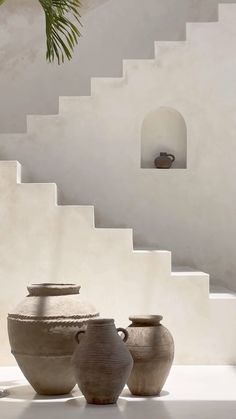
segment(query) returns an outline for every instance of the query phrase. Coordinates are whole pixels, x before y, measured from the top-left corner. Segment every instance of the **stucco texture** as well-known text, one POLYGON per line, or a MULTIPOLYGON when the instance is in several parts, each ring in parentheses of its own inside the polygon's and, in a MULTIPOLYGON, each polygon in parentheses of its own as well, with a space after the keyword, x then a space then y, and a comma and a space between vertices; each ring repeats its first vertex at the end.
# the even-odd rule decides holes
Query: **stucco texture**
MULTIPOLYGON (((122 58, 149 58, 153 56, 153 45, 155 40, 177 40, 185 38, 185 21, 199 21, 217 20, 217 10, 218 0, 84 0, 81 19, 83 26, 81 30, 83 35, 75 52, 73 60, 63 66, 51 65, 45 62, 45 48, 44 15, 37 1, 27 0, 6 0, 0 9, 0 132, 17 132, 26 131, 26 114, 43 114, 58 113, 58 97, 64 95, 86 95, 90 93, 90 76, 118 76, 122 74, 122 58)), ((235 0, 227 0, 228 4, 235 0)))
MULTIPOLYGON (((102 227, 132 227, 136 247, 172 250, 174 264, 191 266, 210 273, 212 283, 221 283, 235 289, 235 189, 234 179, 235 131, 234 111, 235 105, 235 9, 229 9, 226 22, 188 25, 187 41, 162 44, 157 51, 156 59, 125 63, 123 79, 92 81, 92 97, 61 99, 61 115, 28 118, 28 134, 0 135, 0 155, 2 159, 17 159, 24 164, 23 179, 27 181, 55 181, 59 187, 59 198, 62 203, 95 205, 96 225, 102 227), (141 126, 146 115, 161 106, 171 107, 182 114, 187 127, 187 168, 163 172, 140 168, 141 126)), ((43 16, 26 7, 14 15, 8 2, 1 11, 1 56, 0 79, 1 103, 1 131, 24 130, 25 113, 57 113, 58 95, 89 94, 91 75, 122 75, 122 57, 154 57, 153 39, 185 39, 185 20, 217 20, 217 1, 158 1, 138 2, 130 1, 110 1, 83 16, 84 34, 72 63, 61 67, 44 64, 43 16)))

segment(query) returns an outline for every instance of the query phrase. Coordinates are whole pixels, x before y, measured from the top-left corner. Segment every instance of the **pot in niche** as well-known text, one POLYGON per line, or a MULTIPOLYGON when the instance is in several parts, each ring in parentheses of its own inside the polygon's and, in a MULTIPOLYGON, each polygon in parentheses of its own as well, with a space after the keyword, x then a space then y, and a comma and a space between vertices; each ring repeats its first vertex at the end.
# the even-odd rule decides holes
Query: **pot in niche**
POLYGON ((171 333, 159 322, 162 320, 162 316, 156 315, 148 315, 146 316, 136 316, 128 318, 133 322, 127 328, 129 336, 126 344, 133 358, 134 364, 133 368, 127 383, 129 389, 133 395, 144 396, 150 396, 159 395, 164 385, 173 362, 174 354, 174 342, 171 333))
POLYGON ((175 156, 172 154, 164 152, 160 152, 160 154, 154 161, 154 165, 155 163, 156 168, 163 169, 167 169, 171 168, 172 165, 175 160, 175 156))
POLYGON ((97 317, 98 313, 92 305, 86 302, 81 300, 79 294, 80 286, 73 284, 47 283, 43 284, 34 284, 27 287, 29 293, 19 305, 8 316, 8 331, 11 350, 21 370, 29 382, 38 394, 53 395, 64 394, 69 393, 76 384, 71 363, 71 359, 75 348, 75 341, 74 337, 78 329, 84 330, 87 323, 90 318, 97 317))
POLYGON ((87 330, 83 336, 80 330, 76 336, 78 344, 72 359, 73 364, 78 385, 81 391, 85 397, 88 403, 95 404, 111 404, 116 402, 127 381, 133 365, 132 357, 124 343, 128 336, 128 332, 124 329, 120 328, 116 329, 113 319, 95 319, 88 322, 87 330), (119 330, 124 333, 124 342, 118 334, 119 330))

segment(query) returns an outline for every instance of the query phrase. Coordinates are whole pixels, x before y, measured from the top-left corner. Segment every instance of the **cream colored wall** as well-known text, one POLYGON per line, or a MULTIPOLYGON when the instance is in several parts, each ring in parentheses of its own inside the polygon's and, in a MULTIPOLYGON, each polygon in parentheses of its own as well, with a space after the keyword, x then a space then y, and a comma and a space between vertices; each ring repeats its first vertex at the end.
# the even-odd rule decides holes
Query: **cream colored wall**
POLYGON ((0 338, 1 344, 0 365, 10 365, 14 363, 8 343, 6 316, 26 294, 26 287, 29 283, 46 282, 73 282, 81 285, 81 299, 85 298, 95 305, 102 317, 114 318, 117 326, 126 327, 129 323, 128 317, 133 314, 146 313, 162 313, 164 323, 170 330, 175 340, 175 362, 182 364, 221 364, 236 363, 236 299, 235 295, 209 297, 209 276, 201 272, 171 272, 171 254, 167 251, 134 251, 132 243, 132 231, 128 229, 100 229, 94 227, 94 215, 92 206, 61 206, 56 203, 56 184, 20 184, 20 165, 13 161, 1 161, 0 166, 0 219, 4 222, 0 223, 0 338))
MULTIPOLYGON (((17 132, 26 130, 25 118, 26 114, 46 114, 58 112, 58 96, 63 95, 82 95, 90 93, 90 76, 118 76, 122 74, 122 58, 149 58, 153 56, 153 45, 155 40, 172 40, 185 39, 185 21, 211 20, 217 18, 217 8, 218 0, 89 0, 82 1, 86 7, 83 11, 82 21, 83 25, 82 31, 83 35, 72 61, 58 68, 56 64, 51 66, 45 62, 44 16, 36 0, 7 0, 0 10, 0 132, 17 132)), ((236 0, 226 0, 231 3, 236 0)))
POLYGON ((234 175, 235 137, 235 98, 234 91, 236 68, 234 45, 236 41, 235 6, 223 8, 220 23, 188 24, 188 41, 157 43, 156 60, 133 60, 124 62, 124 77, 119 79, 92 79, 92 97, 68 98, 61 99, 60 114, 56 116, 33 116, 28 118, 28 135, 1 135, 0 146, 2 158, 16 158, 24 164, 23 179, 33 181, 56 181, 60 191, 60 202, 87 204, 95 204, 96 226, 133 227, 135 246, 172 250, 174 264, 191 266, 209 273, 214 284, 220 282, 235 290, 235 285, 235 216, 236 200, 234 175), (162 106, 177 109, 184 118, 187 128, 187 154, 188 164, 187 169, 163 171, 140 168, 141 132, 142 122, 147 114, 162 106), (225 10, 230 12, 224 21, 225 10))
MULTIPOLYGON (((236 41, 236 8, 221 9, 221 23, 188 25, 188 42, 162 43, 157 46, 157 60, 124 61, 124 78, 92 80, 92 97, 64 98, 60 100, 60 116, 28 117, 28 134, 2 135, 0 139, 1 158, 17 158, 24 164, 23 179, 29 181, 58 181, 61 202, 87 204, 95 204, 96 226, 135 227, 135 242, 144 246, 171 249, 176 262, 180 264, 190 264, 211 273, 214 282, 221 280, 228 286, 235 287, 235 190, 234 173, 235 137, 235 87, 236 61, 233 47, 236 41), (140 168, 142 123, 146 115, 162 106, 177 109, 183 116, 186 123, 188 136, 188 170, 159 171, 140 168)), ((235 332, 236 305, 235 294, 208 298, 208 276, 201 273, 190 272, 170 273, 170 252, 133 252, 131 230, 94 228, 93 208, 80 206, 56 206, 56 189, 54 184, 49 185, 15 184, 16 164, 3 162, 0 166, 0 213, 1 217, 0 264, 1 298, 0 311, 1 363, 11 363, 6 331, 6 314, 24 294, 27 283, 38 281, 63 281, 67 278, 82 285, 82 294, 95 304, 104 316, 115 316, 118 325, 125 325, 130 312, 161 312, 176 340, 176 361, 183 363, 235 363, 235 332), (104 290, 110 298, 104 300, 104 290)), ((40 78, 45 75, 37 72, 37 92, 44 98, 44 93, 40 89, 40 78)), ((24 103, 25 97, 22 93, 14 107, 24 103)), ((19 71, 16 83, 24 84, 19 71)), ((27 71, 24 77, 31 75, 34 80, 35 74, 27 71)), ((10 66, 4 77, 12 75, 10 66)))
MULTIPOLYGON (((142 113, 138 108, 140 104, 128 96, 120 101, 114 122, 110 104, 98 123, 97 101, 90 110, 89 98, 82 98, 83 106, 73 109, 74 100, 69 100, 68 112, 72 112, 72 117, 35 118, 28 135, 1 136, 0 158, 19 159, 24 165, 23 179, 31 181, 56 181, 59 186, 59 201, 74 204, 95 204, 97 226, 133 227, 136 247, 155 247, 173 250, 174 264, 191 265, 210 273, 213 282, 221 282, 235 289, 235 245, 234 216, 235 212, 234 167, 234 124, 229 131, 230 117, 226 111, 233 87, 226 88, 230 80, 233 86, 234 54, 231 49, 233 38, 226 25, 225 39, 222 34, 210 44, 209 33, 201 32, 202 48, 210 46, 201 56, 195 47, 196 60, 190 52, 185 61, 181 62, 181 46, 172 44, 174 61, 163 71, 165 83, 162 87, 168 94, 164 101, 158 99, 159 93, 145 97, 142 113), (188 128, 188 166, 191 171, 181 171, 173 176, 174 172, 159 173, 147 170, 140 170, 141 126, 145 116, 160 106, 172 106, 183 114, 188 128), (199 78, 209 73, 204 90, 197 93, 199 78), (189 122, 188 109, 189 103, 195 103, 194 94, 199 102, 189 122), (181 87, 189 89, 179 103, 174 96, 181 87), (178 76, 179 87, 171 82, 173 70, 178 76), (214 96, 212 84, 221 86, 218 97, 214 96), (220 114, 218 108, 225 100, 226 106, 220 114), (131 105, 130 128, 126 124, 131 105), (184 71, 191 72, 186 82, 184 71), (207 62, 205 54, 211 57, 207 62), (117 130, 117 120, 121 126, 117 130), (227 74, 226 80, 221 74, 227 74)), ((195 1, 151 0, 143 2, 135 0, 108 1, 95 10, 91 10, 83 17, 84 27, 83 37, 72 62, 62 67, 50 66, 44 62, 44 52, 43 15, 34 12, 31 1, 25 1, 17 12, 14 0, 8 0, 0 11, 0 52, 1 56, 0 75, 0 131, 13 131, 24 130, 25 113, 52 113, 58 111, 58 95, 89 94, 91 75, 121 75, 122 57, 140 57, 147 58, 153 57, 153 39, 183 39, 185 35, 185 20, 209 20, 217 18, 216 0, 195 1)), ((136 86, 137 91, 148 88, 148 74, 144 72, 140 85, 136 86)), ((158 58, 160 64, 169 52, 158 58)), ((112 86, 111 101, 116 100, 112 86)), ((213 23, 206 28, 214 27, 213 23)))

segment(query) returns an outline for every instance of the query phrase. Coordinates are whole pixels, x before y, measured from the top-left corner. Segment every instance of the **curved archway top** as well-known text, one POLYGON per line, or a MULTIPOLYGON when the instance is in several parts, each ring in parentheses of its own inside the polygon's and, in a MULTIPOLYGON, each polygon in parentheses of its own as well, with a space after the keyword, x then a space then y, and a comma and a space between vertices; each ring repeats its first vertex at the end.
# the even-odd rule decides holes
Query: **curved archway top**
POLYGON ((141 168, 155 168, 154 161, 157 156, 162 152, 171 153, 176 157, 172 167, 175 168, 187 168, 187 128, 185 120, 179 111, 171 107, 162 106, 155 110, 148 112, 143 121, 141 129, 141 168))
POLYGON ((146 117, 153 113, 162 112, 169 112, 174 114, 179 115, 179 117, 183 119, 183 121, 185 121, 185 117, 183 112, 176 108, 172 106, 166 105, 162 105, 164 106, 158 106, 157 108, 151 109, 146 113, 146 117))

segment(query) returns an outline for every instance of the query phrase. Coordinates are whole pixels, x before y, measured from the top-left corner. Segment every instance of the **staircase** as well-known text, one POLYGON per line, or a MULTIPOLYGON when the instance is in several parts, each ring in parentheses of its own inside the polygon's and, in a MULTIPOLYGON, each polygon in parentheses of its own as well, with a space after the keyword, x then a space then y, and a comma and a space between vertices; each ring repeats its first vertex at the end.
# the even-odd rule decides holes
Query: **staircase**
MULTIPOLYGON (((210 195, 207 186, 212 190, 223 177, 223 185, 234 205, 234 180, 218 171, 219 151, 225 127, 219 126, 222 119, 231 126, 235 110, 234 79, 231 72, 224 79, 225 61, 221 59, 232 53, 230 42, 236 38, 236 7, 231 5, 220 6, 219 22, 187 24, 187 42, 160 42, 156 44, 154 60, 124 60, 123 78, 93 78, 91 82, 91 96, 61 98, 59 115, 27 116, 27 134, 4 134, 0 136, 1 157, 5 159, 17 159, 24 164, 27 181, 39 179, 44 182, 55 178, 63 192, 72 191, 68 201, 93 202, 107 214, 107 225, 119 212, 127 225, 141 202, 141 224, 150 220, 154 227, 157 218, 164 222, 158 226, 158 231, 163 234, 168 224, 168 237, 171 244, 177 238, 172 235, 172 224, 180 227, 174 252, 188 255, 190 242, 199 265, 209 264, 210 272, 220 271, 227 263, 232 251, 226 251, 224 239, 208 242, 210 235, 199 235, 199 219, 206 219, 211 228, 220 227, 222 194, 210 195), (140 130, 142 121, 147 112, 162 106, 174 107, 184 116, 188 129, 188 162, 186 170, 154 171, 140 168, 140 130), (204 150, 213 155, 210 164, 213 172, 208 172, 209 163, 199 157, 199 150, 204 144, 204 150), (126 211, 120 212, 120 198, 128 203, 126 211), (219 65, 210 73, 212 56, 219 65), (171 206, 173 219, 162 216, 171 206), (188 214, 185 209, 192 204, 197 213, 188 214), (207 103, 202 106, 205 91, 209 93, 207 103), (212 148, 211 138, 215 138, 215 152, 212 148), (185 225, 190 229, 181 235, 182 229, 185 225), (212 258, 212 247, 215 253, 212 258)), ((189 364, 232 364, 236 362, 236 300, 233 292, 209 292, 209 277, 206 273, 189 270, 171 271, 171 255, 169 251, 134 250, 132 230, 125 228, 95 228, 93 207, 85 205, 57 205, 57 189, 54 183, 20 183, 20 165, 14 161, 1 161, 0 166, 0 212, 2 220, 0 246, 0 274, 2 289, 0 310, 1 326, 0 338, 4 344, 1 355, 3 365, 10 363, 5 324, 6 314, 25 293, 28 282, 51 282, 64 281, 77 282, 82 285, 81 294, 96 305, 102 316, 114 317, 119 325, 126 326, 128 315, 142 313, 161 313, 164 317, 163 323, 173 332, 176 346, 176 363, 189 364)), ((234 213, 231 208, 230 214, 225 213, 234 239, 234 213)), ((228 136, 234 138, 234 130, 228 130, 228 136)), ((224 156, 220 156, 225 167, 224 156)))
POLYGON ((232 329, 232 322, 236 313, 236 298, 210 298, 208 293, 209 281, 208 275, 201 272, 171 272, 171 254, 167 251, 134 251, 132 244, 132 231, 128 229, 102 229, 94 227, 93 206, 61 206, 56 203, 56 184, 20 183, 20 164, 14 161, 1 161, 0 166, 0 203, 1 227, 0 256, 1 299, 0 310, 1 364, 12 363, 7 342, 6 320, 7 312, 26 294, 26 284, 33 282, 52 282, 65 281, 76 282, 82 285, 82 295, 95 304, 102 316, 115 318, 117 325, 128 325, 128 315, 136 313, 163 313, 164 323, 173 333, 176 346, 176 363, 227 363, 236 361, 235 351, 236 329, 232 329))
MULTIPOLYGON (((60 68, 56 66, 48 66, 45 61, 44 34, 42 30, 43 18, 40 6, 35 2, 25 0, 26 7, 14 7, 14 0, 9 0, 1 7, 0 22, 2 33, 0 41, 1 58, 0 81, 1 100, 2 106, 0 114, 0 132, 22 132, 26 130, 25 115, 29 113, 46 114, 58 112, 58 95, 81 95, 90 93, 90 77, 94 75, 120 75, 122 58, 147 58, 152 56, 154 40, 159 39, 185 39, 185 21, 200 20, 212 20, 217 19, 217 7, 219 0, 206 0, 202 1, 190 0, 166 0, 119 0, 84 0, 82 10, 83 34, 73 58, 73 62, 60 68), (18 47, 17 39, 21 39, 21 48, 18 47)), ((231 2, 236 0, 221 0, 225 2, 231 2)))
POLYGON ((210 273, 212 282, 222 282, 227 288, 236 290, 235 281, 236 262, 233 249, 236 233, 234 218, 236 204, 234 162, 235 149, 234 112, 236 105, 234 90, 236 67, 234 48, 236 37, 236 21, 235 4, 219 6, 219 22, 187 24, 187 40, 179 42, 157 42, 155 49, 156 58, 149 60, 123 60, 124 74, 122 78, 93 78, 91 82, 92 96, 60 98, 60 113, 56 115, 29 115, 27 121, 28 130, 26 134, 4 134, 0 136, 0 153, 3 160, 19 160, 24 167, 23 180, 29 182, 56 182, 60 192, 59 201, 70 204, 94 204, 96 213, 96 227, 132 227, 134 231, 134 246, 172 249, 175 264, 188 264, 210 273), (187 169, 163 171, 140 168, 141 155, 140 150, 142 121, 148 113, 163 106, 176 109, 184 118, 187 128, 187 169), (228 167, 223 172, 220 167, 228 167))

